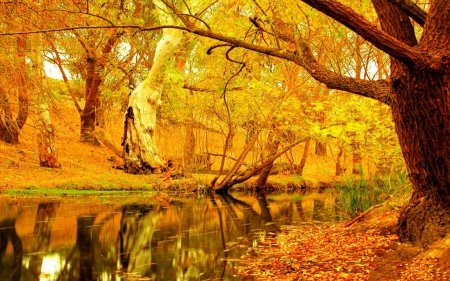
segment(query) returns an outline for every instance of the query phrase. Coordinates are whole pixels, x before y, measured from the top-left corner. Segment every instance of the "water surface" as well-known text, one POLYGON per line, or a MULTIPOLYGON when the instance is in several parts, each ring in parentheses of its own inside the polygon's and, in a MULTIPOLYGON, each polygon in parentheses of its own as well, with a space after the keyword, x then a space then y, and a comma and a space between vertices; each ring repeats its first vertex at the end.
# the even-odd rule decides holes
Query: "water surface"
POLYGON ((269 236, 276 236, 281 226, 316 221, 338 221, 341 215, 337 211, 334 198, 326 193, 317 195, 278 195, 266 196, 262 194, 249 195, 239 194, 220 196, 214 195, 197 198, 179 198, 168 202, 162 198, 151 199, 147 193, 129 195, 111 196, 74 196, 69 198, 34 196, 2 196, 0 206, 0 280, 214 280, 253 280, 240 274, 240 268, 245 265, 240 261, 242 256, 250 254, 252 247, 256 247, 269 236))

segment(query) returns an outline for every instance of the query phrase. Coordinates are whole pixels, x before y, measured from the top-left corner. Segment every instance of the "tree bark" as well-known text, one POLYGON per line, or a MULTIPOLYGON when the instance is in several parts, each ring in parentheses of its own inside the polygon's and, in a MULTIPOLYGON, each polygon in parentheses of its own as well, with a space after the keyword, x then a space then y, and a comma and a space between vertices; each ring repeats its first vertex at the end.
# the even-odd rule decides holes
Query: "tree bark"
POLYGON ((80 141, 92 144, 93 145, 101 145, 92 134, 93 133, 98 122, 100 112, 100 86, 102 82, 102 72, 105 68, 108 57, 117 41, 121 37, 122 33, 116 30, 108 39, 102 50, 101 56, 97 58, 90 49, 86 49, 87 55, 86 70, 87 68, 86 79, 86 101, 84 109, 80 113, 80 141))
POLYGON ((311 138, 308 138, 305 142, 305 144, 301 160, 298 166, 296 173, 300 176, 302 176, 304 168, 306 164, 307 159, 309 151, 310 141, 311 143, 311 138))
POLYGON ((37 133, 37 139, 39 162, 41 167, 59 168, 61 166, 58 160, 58 156, 54 136, 54 126, 51 124, 50 115, 48 104, 48 97, 45 72, 44 69, 44 56, 42 44, 42 38, 40 34, 30 36, 31 42, 31 60, 33 65, 34 83, 34 89, 36 94, 35 101, 36 106, 35 109, 37 117, 36 123, 37 133))
MULTIPOLYGON (((162 168, 165 164, 160 155, 153 137, 156 125, 156 114, 161 105, 161 96, 164 82, 163 75, 165 63, 170 58, 181 41, 182 36, 182 31, 174 29, 164 29, 162 38, 157 45, 153 65, 148 76, 130 95, 124 123, 124 137, 122 143, 124 150, 125 164, 124 168, 125 172, 136 174, 142 174, 151 173, 157 169, 162 168)), ((160 17, 162 21, 171 21, 172 19, 163 12, 160 12, 160 17)))

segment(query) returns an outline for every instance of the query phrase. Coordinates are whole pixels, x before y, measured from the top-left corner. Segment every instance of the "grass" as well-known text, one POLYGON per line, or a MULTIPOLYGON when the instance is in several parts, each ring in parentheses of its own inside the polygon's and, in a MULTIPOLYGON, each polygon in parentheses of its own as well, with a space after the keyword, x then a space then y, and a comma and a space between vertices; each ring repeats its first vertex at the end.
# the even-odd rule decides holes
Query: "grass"
MULTIPOLYGON (((336 189, 338 192, 338 204, 347 215, 348 217, 353 218, 364 212, 372 206, 384 202, 388 196, 393 194, 407 183, 407 174, 404 172, 399 172, 395 174, 383 176, 384 177, 377 176, 371 179, 367 179, 361 170, 361 176, 357 177, 353 176, 349 177, 343 182, 337 185, 336 189)), ((398 196, 407 197, 408 190, 404 188, 398 196)), ((398 202, 397 202, 397 204, 403 204, 398 202)))
POLYGON ((77 195, 118 195, 123 194, 127 195, 131 193, 142 193, 143 191, 118 190, 114 191, 88 190, 74 189, 68 190, 70 189, 43 189, 38 188, 34 189, 14 190, 7 190, 3 191, 3 194, 12 195, 52 195, 56 196, 77 195))

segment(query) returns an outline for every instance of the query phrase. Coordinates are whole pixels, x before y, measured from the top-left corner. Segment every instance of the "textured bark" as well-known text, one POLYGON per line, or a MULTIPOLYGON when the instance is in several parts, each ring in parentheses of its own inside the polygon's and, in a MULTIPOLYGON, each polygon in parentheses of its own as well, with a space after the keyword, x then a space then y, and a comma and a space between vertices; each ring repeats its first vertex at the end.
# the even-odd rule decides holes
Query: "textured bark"
POLYGON ((92 134, 95 130, 96 124, 97 126, 100 107, 100 86, 102 82, 102 73, 106 66, 107 59, 112 50, 122 33, 120 32, 114 32, 108 39, 102 50, 101 56, 97 58, 89 49, 86 49, 87 54, 86 69, 87 70, 86 77, 86 101, 84 109, 80 113, 80 141, 94 145, 98 145, 100 144, 96 138, 92 134))
MULTIPOLYGON (((128 107, 125 116, 125 122, 124 137, 122 143, 124 150, 125 164, 124 169, 127 173, 150 173, 166 165, 160 156, 159 152, 153 137, 156 125, 156 114, 161 105, 161 96, 163 88, 163 68, 167 60, 171 58, 175 50, 181 41, 182 33, 180 30, 171 29, 164 29, 162 38, 157 45, 153 65, 148 76, 131 94, 129 98, 128 107)), ((161 17, 166 17, 166 15, 161 14, 161 17)))
POLYGON ((390 93, 393 119, 413 187, 413 194, 408 205, 402 211, 399 220, 399 237, 401 241, 408 241, 418 245, 427 246, 432 242, 450 233, 450 123, 450 48, 450 1, 431 1, 420 43, 416 40, 413 27, 404 9, 392 4, 393 0, 371 0, 379 17, 379 21, 383 32, 377 32, 378 29, 353 11, 334 0, 301 0, 345 25, 386 53, 391 56, 390 93))

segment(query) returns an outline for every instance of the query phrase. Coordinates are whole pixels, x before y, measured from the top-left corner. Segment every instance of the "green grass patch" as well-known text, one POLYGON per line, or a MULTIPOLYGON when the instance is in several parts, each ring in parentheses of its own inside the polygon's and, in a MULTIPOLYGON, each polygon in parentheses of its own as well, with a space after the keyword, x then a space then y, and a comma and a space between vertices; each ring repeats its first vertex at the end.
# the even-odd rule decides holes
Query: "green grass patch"
MULTIPOLYGON (((361 176, 350 176, 343 182, 336 185, 336 189, 338 192, 338 204, 349 218, 354 218, 371 207, 371 206, 379 204, 385 201, 387 197, 395 193, 396 191, 407 183, 407 175, 404 171, 399 173, 382 177, 377 176, 371 179, 366 178, 362 171, 361 176)), ((408 190, 402 190, 402 193, 408 192, 408 190)))
POLYGON ((64 189, 41 189, 38 188, 34 189, 12 190, 7 190, 3 191, 4 194, 13 195, 52 195, 57 196, 80 195, 128 195, 132 193, 136 194, 139 193, 143 193, 143 191, 137 190, 117 190, 113 191, 109 190, 108 191, 96 190, 90 190, 74 189, 70 190, 64 189))

